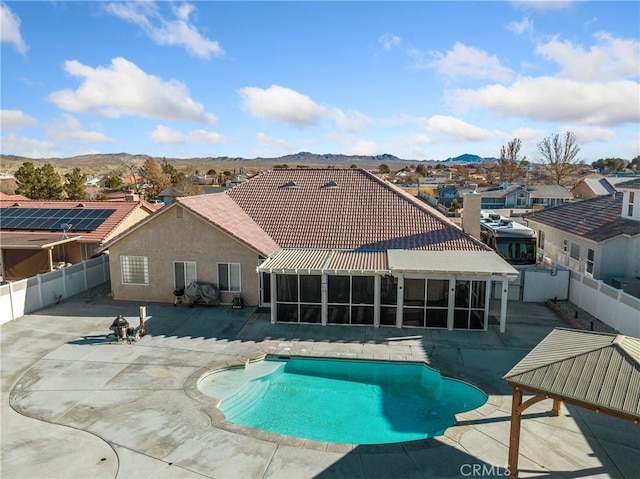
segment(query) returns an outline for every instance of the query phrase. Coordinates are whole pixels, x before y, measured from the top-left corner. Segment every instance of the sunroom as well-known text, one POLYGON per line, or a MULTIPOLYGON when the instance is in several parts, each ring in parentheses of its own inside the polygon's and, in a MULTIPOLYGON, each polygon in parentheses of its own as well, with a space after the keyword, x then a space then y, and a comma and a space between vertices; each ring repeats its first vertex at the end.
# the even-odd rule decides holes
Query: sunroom
POLYGON ((378 327, 408 327, 474 330, 487 330, 489 319, 489 305, 491 297, 501 297, 500 330, 504 333, 506 322, 507 295, 497 293, 507 289, 507 282, 517 277, 517 271, 492 251, 442 251, 398 250, 376 251, 304 249, 281 249, 258 266, 262 284, 262 305, 271 307, 271 321, 283 323, 306 323, 326 325, 368 325, 378 327))

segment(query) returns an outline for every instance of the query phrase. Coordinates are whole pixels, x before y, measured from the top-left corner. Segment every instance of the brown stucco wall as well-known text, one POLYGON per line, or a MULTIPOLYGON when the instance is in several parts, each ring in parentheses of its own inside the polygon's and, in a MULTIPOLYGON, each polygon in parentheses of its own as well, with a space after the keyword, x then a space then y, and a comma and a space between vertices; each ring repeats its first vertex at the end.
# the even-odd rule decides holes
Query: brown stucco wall
MULTIPOLYGON (((259 278, 256 270, 259 254, 177 204, 158 212, 153 219, 109 247, 111 282, 114 299, 147 302, 174 302, 174 261, 196 261, 198 281, 218 284, 217 267, 218 262, 241 263, 241 295, 247 305, 257 305, 259 301, 259 278), (121 278, 121 262, 119 258, 123 256, 144 256, 148 257, 149 275, 149 285, 123 284, 121 278), (178 210, 182 211, 182 218, 178 217, 178 210)), ((232 293, 222 293, 221 304, 231 304, 233 297, 232 293)))

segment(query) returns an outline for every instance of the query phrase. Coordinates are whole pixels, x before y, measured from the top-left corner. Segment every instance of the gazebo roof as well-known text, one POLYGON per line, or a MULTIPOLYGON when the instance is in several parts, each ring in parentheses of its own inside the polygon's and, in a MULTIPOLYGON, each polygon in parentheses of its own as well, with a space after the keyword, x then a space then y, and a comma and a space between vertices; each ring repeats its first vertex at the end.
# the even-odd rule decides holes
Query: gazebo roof
POLYGON ((546 337, 503 378, 511 384, 525 390, 542 393, 597 410, 606 410, 617 416, 636 421, 640 419, 640 339, 627 336, 557 328, 546 337))

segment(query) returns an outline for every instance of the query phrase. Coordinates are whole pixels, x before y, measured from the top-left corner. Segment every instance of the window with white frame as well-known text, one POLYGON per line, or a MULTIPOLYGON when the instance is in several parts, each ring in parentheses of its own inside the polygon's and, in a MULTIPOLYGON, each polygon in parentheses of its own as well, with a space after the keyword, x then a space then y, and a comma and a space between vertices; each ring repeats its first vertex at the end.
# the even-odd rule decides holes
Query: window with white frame
POLYGON ((634 203, 635 197, 634 192, 630 192, 629 195, 629 199, 627 216, 630 217, 634 216, 633 215, 634 203))
POLYGON ((538 248, 544 250, 545 234, 546 233, 542 230, 538 230, 538 248))
POLYGON ((148 258, 143 256, 121 256, 121 268, 122 284, 132 284, 149 285, 148 258))
POLYGON ((568 240, 569 239, 565 238, 563 240, 563 252, 566 253, 568 252, 568 240))
POLYGON ((593 275, 594 267, 595 250, 589 249, 587 251, 586 272, 591 275, 593 275))
POLYGON ((196 262, 184 262, 174 261, 174 281, 175 289, 183 289, 191 283, 197 281, 197 277, 196 262))
POLYGON ((220 291, 229 292, 241 292, 240 263, 218 263, 218 279, 220 291))

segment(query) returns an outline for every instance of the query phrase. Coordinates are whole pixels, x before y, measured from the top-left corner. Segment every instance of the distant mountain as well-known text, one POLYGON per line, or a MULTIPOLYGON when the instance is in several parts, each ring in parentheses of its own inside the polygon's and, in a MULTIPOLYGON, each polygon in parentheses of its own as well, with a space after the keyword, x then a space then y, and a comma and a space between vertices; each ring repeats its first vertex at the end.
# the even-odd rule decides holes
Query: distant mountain
POLYGON ((470 164, 474 163, 477 164, 481 164, 486 161, 490 161, 494 162, 497 161, 497 158, 491 157, 481 157, 477 155, 471 154, 463 154, 459 156, 454 158, 448 158, 442 162, 444 163, 451 164, 470 164))
MULTIPOLYGON (((465 154, 442 161, 430 160, 401 159, 391 154, 369 155, 319 154, 308 152, 299 153, 275 157, 264 157, 248 158, 223 156, 215 157, 176 158, 166 157, 151 157, 158 161, 167 160, 180 168, 182 164, 203 171, 214 169, 220 171, 242 168, 248 170, 261 170, 271 168, 277 165, 286 165, 292 168, 298 167, 321 168, 331 167, 348 168, 353 165, 362 168, 374 170, 384 163, 392 169, 401 169, 411 165, 422 164, 432 166, 443 163, 447 166, 495 161, 495 158, 483 158, 477 155, 465 154)), ((33 158, 11 155, 0 155, 2 170, 13 172, 25 162, 32 162, 36 167, 49 162, 62 174, 76 167, 96 175, 118 170, 124 165, 133 163, 140 164, 151 156, 140 154, 123 153, 95 153, 63 158, 33 158)))

